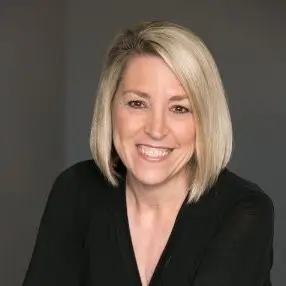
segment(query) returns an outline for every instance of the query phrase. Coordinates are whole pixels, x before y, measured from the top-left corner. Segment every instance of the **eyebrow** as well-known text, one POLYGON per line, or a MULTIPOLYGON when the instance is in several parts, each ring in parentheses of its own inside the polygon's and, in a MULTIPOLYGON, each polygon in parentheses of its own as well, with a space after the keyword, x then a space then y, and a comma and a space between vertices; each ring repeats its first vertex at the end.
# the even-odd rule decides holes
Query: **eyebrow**
POLYGON ((135 90, 131 89, 133 90, 127 90, 123 92, 123 95, 130 93, 136 94, 137 95, 143 98, 148 99, 150 98, 150 95, 147 93, 141 91, 135 90))
MULTIPOLYGON (((123 96, 124 95, 128 93, 132 93, 137 95, 145 99, 150 99, 150 95, 148 93, 136 90, 132 90, 134 89, 130 90, 127 90, 123 92, 123 96)), ((185 94, 181 94, 183 95, 175 95, 170 97, 169 100, 170 102, 177 101, 189 100, 189 97, 185 94)))

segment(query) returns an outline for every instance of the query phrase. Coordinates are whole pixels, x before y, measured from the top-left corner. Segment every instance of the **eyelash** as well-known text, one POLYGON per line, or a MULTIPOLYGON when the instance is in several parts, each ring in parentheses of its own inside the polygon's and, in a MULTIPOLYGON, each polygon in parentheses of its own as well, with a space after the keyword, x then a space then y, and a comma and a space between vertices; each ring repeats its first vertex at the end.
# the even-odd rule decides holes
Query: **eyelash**
POLYGON ((173 112, 178 114, 182 114, 189 113, 190 111, 189 109, 183 106, 179 105, 175 105, 170 108, 174 110, 173 112))
POLYGON ((132 100, 128 102, 127 105, 135 109, 137 109, 146 108, 146 104, 142 101, 138 100, 132 100))
MULTIPOLYGON (((147 107, 147 106, 144 101, 138 100, 131 100, 126 104, 132 108, 137 109, 143 109, 147 107)), ((181 105, 175 105, 170 108, 171 111, 177 114, 182 114, 189 113, 190 111, 188 108, 181 105)))

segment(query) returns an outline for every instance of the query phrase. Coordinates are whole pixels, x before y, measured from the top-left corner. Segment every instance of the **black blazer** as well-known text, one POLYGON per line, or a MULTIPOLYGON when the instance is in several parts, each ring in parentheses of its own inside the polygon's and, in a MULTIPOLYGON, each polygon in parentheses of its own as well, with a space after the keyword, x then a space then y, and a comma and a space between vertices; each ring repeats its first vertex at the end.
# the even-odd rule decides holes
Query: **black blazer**
MULTIPOLYGON (((108 184, 92 161, 87 161, 77 164, 62 173, 57 179, 50 194, 41 222, 34 251, 23 285, 28 286, 112 286, 116 285, 133 286, 141 285, 128 226, 125 198, 125 181, 121 180, 119 187, 115 188, 108 184)), ((182 205, 169 239, 153 275, 150 285, 177 286, 269 286, 273 252, 273 204, 269 197, 256 186, 225 169, 221 173, 215 185, 196 203, 182 205)))

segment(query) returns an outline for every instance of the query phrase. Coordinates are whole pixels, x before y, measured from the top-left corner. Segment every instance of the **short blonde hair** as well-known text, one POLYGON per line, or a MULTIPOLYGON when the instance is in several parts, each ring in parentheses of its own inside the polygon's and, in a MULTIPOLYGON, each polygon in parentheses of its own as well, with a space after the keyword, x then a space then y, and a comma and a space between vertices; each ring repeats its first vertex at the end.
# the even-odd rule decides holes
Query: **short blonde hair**
POLYGON ((133 28, 124 31, 116 37, 107 53, 98 88, 93 117, 90 140, 90 146, 94 160, 102 172, 111 184, 117 185, 117 179, 114 167, 114 159, 112 137, 112 101, 125 69, 127 63, 130 58, 139 55, 153 55, 161 58, 175 74, 188 95, 192 106, 196 125, 196 136, 195 151, 190 163, 191 181, 189 191, 189 202, 196 201, 214 184, 219 174, 229 161, 231 155, 233 138, 231 120, 224 90, 218 70, 211 54, 200 38, 184 27, 167 21, 142 22, 133 28))

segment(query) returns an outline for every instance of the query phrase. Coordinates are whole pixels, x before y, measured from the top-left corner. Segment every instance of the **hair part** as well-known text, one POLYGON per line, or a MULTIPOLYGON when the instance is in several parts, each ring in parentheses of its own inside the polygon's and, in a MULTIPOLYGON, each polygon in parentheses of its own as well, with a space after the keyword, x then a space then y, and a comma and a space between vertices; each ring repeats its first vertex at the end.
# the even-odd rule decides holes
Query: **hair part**
POLYGON ((150 22, 143 22, 131 29, 126 30, 119 34, 111 45, 107 53, 99 82, 95 104, 90 139, 90 146, 93 157, 96 163, 109 182, 114 186, 118 185, 117 175, 115 171, 115 159, 112 140, 112 101, 125 70, 127 64, 134 56, 149 55, 160 57, 176 75, 189 97, 193 111, 196 127, 196 136, 195 151, 189 165, 191 177, 189 189, 189 202, 196 201, 214 184, 219 174, 228 163, 231 157, 233 136, 230 116, 225 93, 218 69, 211 54, 201 39, 184 27, 165 21, 154 21, 150 22))

